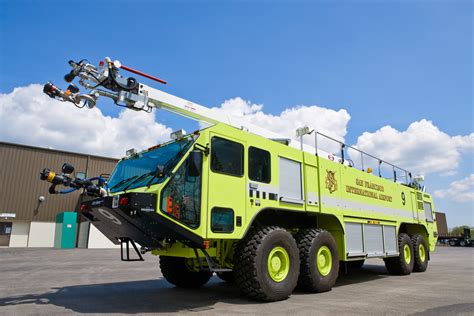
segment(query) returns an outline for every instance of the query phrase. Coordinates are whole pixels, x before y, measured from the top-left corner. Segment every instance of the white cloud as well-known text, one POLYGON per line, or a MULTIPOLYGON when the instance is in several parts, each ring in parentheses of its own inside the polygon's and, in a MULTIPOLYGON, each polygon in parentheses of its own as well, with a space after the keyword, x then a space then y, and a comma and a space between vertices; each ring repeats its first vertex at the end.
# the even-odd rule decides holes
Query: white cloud
POLYGON ((463 179, 452 182, 447 189, 443 190, 436 190, 433 195, 440 198, 445 198, 450 199, 457 202, 470 202, 474 201, 474 174, 471 174, 463 179))
MULTIPOLYGON (((64 103, 49 98, 43 94, 41 85, 34 84, 24 87, 16 88, 12 93, 0 94, 0 140, 107 156, 122 157, 125 150, 133 147, 142 149, 167 140, 171 129, 155 121, 155 114, 125 110, 119 113, 118 117, 105 116, 100 109, 77 109, 72 104, 64 103)), ((441 131, 430 121, 424 119, 410 125, 406 131, 399 131, 389 126, 385 126, 373 133, 365 132, 358 139, 356 146, 362 150, 417 173, 432 173, 454 174, 457 170, 462 153, 474 151, 474 133, 467 135, 451 136, 441 131)), ((349 113, 344 108, 337 111, 317 106, 296 106, 286 109, 277 115, 263 113, 263 104, 254 104, 239 97, 224 101, 220 107, 211 108, 215 112, 239 117, 248 122, 270 130, 286 137, 295 138, 295 129, 305 125, 343 141, 347 131, 347 125, 350 119, 349 113)), ((306 144, 314 145, 314 137, 306 135, 305 140, 306 144)), ((330 148, 322 146, 323 150, 336 152, 336 147, 330 148)))
POLYGON ((0 139, 5 141, 86 153, 115 157, 122 157, 127 149, 133 148, 144 149, 168 139, 171 130, 167 127, 156 122, 154 114, 125 110, 121 112, 118 117, 105 116, 98 108, 90 109, 79 109, 70 103, 63 103, 48 97, 42 92, 42 86, 35 84, 29 86, 16 88, 9 94, 0 94, 0 139))
POLYGON ((426 174, 439 172, 445 175, 454 173, 458 168, 462 152, 472 151, 474 148, 474 133, 466 136, 451 136, 443 132, 430 121, 423 119, 411 124, 406 131, 399 131, 389 126, 385 126, 373 133, 365 132, 358 139, 355 147, 379 157, 384 160, 395 164, 416 173, 426 174))
POLYGON ((474 133, 469 134, 471 135, 461 136, 454 136, 453 139, 457 148, 461 151, 464 152, 468 152, 474 150, 474 133))
MULTIPOLYGON (((242 118, 250 123, 272 131, 283 136, 296 139, 295 135, 296 129, 303 126, 307 126, 318 131, 343 141, 347 131, 347 125, 350 119, 350 115, 344 108, 337 111, 330 109, 313 105, 314 106, 295 106, 284 110, 279 115, 275 115, 264 113, 262 104, 253 104, 238 97, 226 101, 219 107, 214 107, 211 110, 217 113, 231 115, 242 118)), ((314 146, 314 136, 308 136, 304 138, 306 144, 314 146)), ((323 147, 322 149, 330 151, 323 147)))
MULTIPOLYGON (((164 125, 156 122, 154 114, 124 110, 120 112, 118 117, 105 116, 99 108, 89 109, 79 109, 68 103, 63 103, 48 97, 42 92, 42 86, 35 84, 29 86, 16 88, 10 93, 0 95, 0 140, 5 141, 108 156, 119 157, 123 156, 125 150, 134 147, 143 149, 168 139, 171 129, 164 125)), ((306 125, 317 130, 343 140, 347 132, 347 124, 351 117, 344 108, 338 111, 316 106, 296 106, 285 110, 278 115, 267 114, 262 111, 264 105, 258 104, 253 104, 238 97, 226 101, 219 107, 212 108, 213 111, 242 118, 250 123, 263 127, 286 137, 295 138, 295 132, 297 128, 306 125)), ((309 144, 314 145, 314 138, 309 136, 304 139, 309 144)))

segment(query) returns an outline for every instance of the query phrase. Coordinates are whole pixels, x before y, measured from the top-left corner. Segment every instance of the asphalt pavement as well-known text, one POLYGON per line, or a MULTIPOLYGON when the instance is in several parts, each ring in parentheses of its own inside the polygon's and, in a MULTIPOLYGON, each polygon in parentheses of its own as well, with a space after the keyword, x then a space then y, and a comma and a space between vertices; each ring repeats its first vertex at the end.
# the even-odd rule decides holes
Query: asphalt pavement
POLYGON ((362 269, 340 277, 332 291, 318 294, 310 294, 296 291, 287 301, 264 303, 249 300, 240 294, 237 288, 214 277, 202 289, 192 290, 175 288, 163 279, 158 266, 158 258, 147 253, 144 262, 121 262, 119 250, 76 249, 72 250, 48 249, 22 249, 0 248, 0 315, 59 315, 81 313, 90 314, 156 314, 169 313, 192 314, 259 314, 326 315, 357 314, 474 315, 474 248, 438 247, 435 253, 431 254, 428 270, 423 273, 413 273, 408 276, 389 276, 381 259, 369 259, 362 269))

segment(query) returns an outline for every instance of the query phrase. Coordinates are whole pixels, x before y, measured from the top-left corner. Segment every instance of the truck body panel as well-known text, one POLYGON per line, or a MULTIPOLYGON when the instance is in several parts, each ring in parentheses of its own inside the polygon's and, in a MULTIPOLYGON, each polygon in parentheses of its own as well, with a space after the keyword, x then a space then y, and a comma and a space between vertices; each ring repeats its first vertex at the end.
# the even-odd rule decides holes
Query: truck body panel
MULTIPOLYGON (((427 240, 430 250, 434 250, 436 228, 433 221, 434 207, 430 196, 406 185, 389 180, 338 162, 332 161, 223 124, 219 124, 200 131, 196 143, 210 149, 210 154, 203 157, 203 163, 201 179, 199 222, 194 227, 184 224, 178 215, 165 210, 163 192, 172 178, 168 179, 160 184, 132 189, 127 192, 156 193, 158 206, 155 214, 169 221, 203 240, 227 240, 231 242, 242 239, 261 213, 271 210, 290 216, 303 215, 311 225, 326 229, 333 234, 337 242, 340 260, 353 260, 361 257, 372 256, 384 257, 396 255, 396 236, 400 229, 421 233, 427 240), (249 153, 256 151, 263 156, 268 156, 269 174, 258 180, 249 175, 249 153), (216 166, 212 159, 220 159, 224 162, 236 155, 240 155, 238 166, 229 166, 229 171, 223 166, 216 166), (223 157, 213 156, 219 146, 231 151, 217 154, 223 157), (428 214, 424 209, 429 207, 428 214)), ((172 255, 173 248, 165 247, 161 249, 155 248, 154 253, 172 255)), ((173 171, 174 175, 182 167, 188 157, 185 153, 173 171)), ((115 239, 126 236, 111 236, 110 229, 104 232, 109 238, 115 239)))

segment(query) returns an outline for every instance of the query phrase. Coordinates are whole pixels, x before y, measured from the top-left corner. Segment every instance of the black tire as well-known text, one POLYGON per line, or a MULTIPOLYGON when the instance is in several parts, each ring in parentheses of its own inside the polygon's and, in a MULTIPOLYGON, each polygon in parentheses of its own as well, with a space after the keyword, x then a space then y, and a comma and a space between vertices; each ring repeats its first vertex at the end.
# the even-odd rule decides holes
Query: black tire
POLYGON ((159 256, 159 262, 161 271, 165 279, 170 283, 178 287, 187 288, 197 288, 207 283, 212 276, 212 272, 202 271, 193 271, 185 261, 189 259, 179 257, 159 256))
MULTIPOLYGON (((234 274, 236 283, 243 294, 250 298, 265 301, 277 301, 286 299, 290 296, 297 284, 300 263, 297 245, 292 235, 284 229, 273 226, 253 228, 247 233, 246 237, 238 243, 234 256, 234 274), (275 281, 276 275, 272 277, 269 270, 270 262, 268 257, 278 249, 283 249, 287 254, 287 271, 280 274, 281 280, 275 281)), ((282 259, 281 266, 284 266, 282 262, 286 259, 282 259)))
POLYGON ((462 247, 466 247, 467 245, 466 241, 464 240, 460 240, 459 242, 459 246, 462 247))
POLYGON ((234 283, 235 281, 235 279, 233 271, 228 271, 230 272, 217 272, 216 275, 222 280, 228 283, 234 283))
POLYGON ((456 240, 449 240, 448 243, 450 246, 455 247, 457 244, 456 240))
POLYGON ((348 269, 357 270, 357 269, 361 269, 365 262, 365 259, 361 259, 361 260, 348 261, 346 262, 348 269))
MULTIPOLYGON (((298 282, 298 287, 306 291, 313 292, 322 292, 331 290, 337 279, 339 271, 339 261, 336 243, 333 237, 328 231, 319 229, 305 229, 297 233, 295 237, 298 245, 300 256, 300 274, 298 282), (327 263, 327 267, 331 270, 320 270, 317 263, 319 251, 324 251, 325 248, 330 250, 325 252, 331 255, 331 261, 327 263)), ((321 252, 320 256, 327 261, 328 259, 321 252)))
POLYGON ((416 272, 425 272, 428 266, 429 254, 429 249, 427 245, 426 241, 424 237, 418 234, 416 234, 411 237, 411 239, 413 246, 414 260, 414 264, 413 271, 416 272), (419 248, 423 246, 423 250, 419 248))
POLYGON ((399 256, 396 257, 384 258, 385 265, 389 273, 395 275, 409 275, 413 271, 414 263, 413 246, 410 238, 406 233, 401 233, 398 238, 399 250, 399 256), (407 262, 405 254, 405 248, 409 253, 409 262, 407 262), (407 248, 404 247, 407 245, 407 248))

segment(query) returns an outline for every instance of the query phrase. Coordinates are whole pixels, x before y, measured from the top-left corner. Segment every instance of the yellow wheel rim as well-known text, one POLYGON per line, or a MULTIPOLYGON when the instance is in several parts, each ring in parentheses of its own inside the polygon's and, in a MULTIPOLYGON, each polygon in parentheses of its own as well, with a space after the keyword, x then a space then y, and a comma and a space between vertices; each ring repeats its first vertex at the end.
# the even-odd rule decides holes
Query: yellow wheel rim
POLYGON ((425 262, 426 258, 426 253, 425 248, 423 244, 420 244, 418 250, 419 248, 419 254, 420 260, 421 262, 425 262))
POLYGON ((406 264, 410 264, 411 260, 411 247, 407 244, 405 244, 403 249, 404 253, 404 257, 406 264))
POLYGON ((332 255, 330 250, 327 246, 324 246, 320 247, 317 253, 316 260, 317 269, 322 276, 326 276, 331 272, 332 266, 332 255))
POLYGON ((282 282, 287 276, 289 272, 290 266, 290 261, 289 256, 287 252, 283 247, 278 246, 273 248, 268 257, 267 263, 268 271, 270 277, 273 281, 278 282, 282 282))

